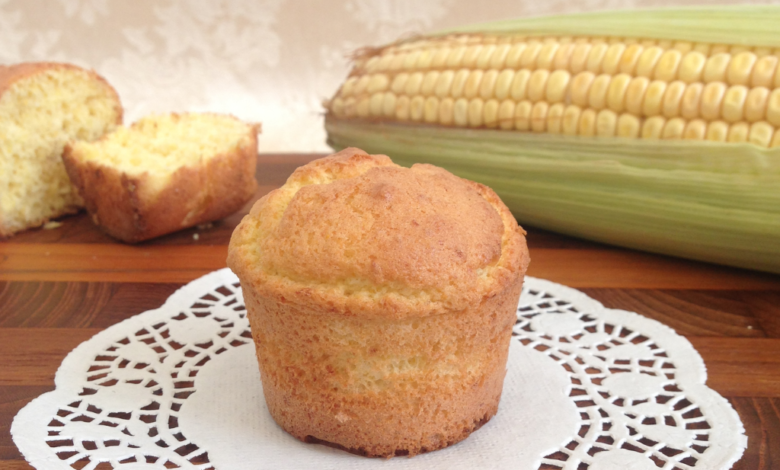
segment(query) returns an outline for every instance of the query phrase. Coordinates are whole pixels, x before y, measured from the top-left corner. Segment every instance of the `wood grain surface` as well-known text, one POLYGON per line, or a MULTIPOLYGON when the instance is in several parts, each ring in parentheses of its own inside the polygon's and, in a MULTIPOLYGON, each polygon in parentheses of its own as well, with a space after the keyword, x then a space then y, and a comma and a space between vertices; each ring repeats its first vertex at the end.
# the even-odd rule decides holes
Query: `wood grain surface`
MULTIPOLYGON (((52 230, 31 230, 0 242, 0 469, 30 469, 11 440, 9 429, 14 415, 33 398, 53 388, 53 376, 67 352, 99 331, 126 318, 161 305, 178 287, 208 272, 224 267, 230 233, 251 206, 253 200, 237 213, 207 227, 194 228, 134 246, 120 244, 98 230, 84 213, 61 220, 62 226, 52 230)), ((701 263, 607 246, 526 226, 532 262, 529 274, 578 288, 609 307, 634 311, 668 325, 687 338, 701 354, 708 368, 708 385, 729 399, 743 421, 749 438, 746 454, 733 468, 756 470, 780 469, 780 276, 701 263)), ((260 186, 254 200, 282 184, 294 169, 318 156, 312 155, 260 155, 257 176, 260 186)))

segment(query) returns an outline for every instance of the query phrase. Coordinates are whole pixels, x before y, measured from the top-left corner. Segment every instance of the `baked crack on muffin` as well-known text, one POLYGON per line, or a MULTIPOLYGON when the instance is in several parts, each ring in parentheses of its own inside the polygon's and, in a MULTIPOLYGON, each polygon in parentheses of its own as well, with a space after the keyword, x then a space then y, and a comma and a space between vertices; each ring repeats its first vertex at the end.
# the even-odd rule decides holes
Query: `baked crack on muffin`
POLYGON ((496 414, 502 389, 512 327, 529 257, 524 232, 495 193, 483 185, 461 179, 440 168, 422 163, 404 169, 383 155, 369 155, 358 149, 348 149, 298 168, 283 186, 260 199, 234 232, 229 247, 228 264, 241 281, 260 368, 265 399, 274 421, 301 441, 323 443, 366 456, 387 457, 433 451, 461 441, 496 414))

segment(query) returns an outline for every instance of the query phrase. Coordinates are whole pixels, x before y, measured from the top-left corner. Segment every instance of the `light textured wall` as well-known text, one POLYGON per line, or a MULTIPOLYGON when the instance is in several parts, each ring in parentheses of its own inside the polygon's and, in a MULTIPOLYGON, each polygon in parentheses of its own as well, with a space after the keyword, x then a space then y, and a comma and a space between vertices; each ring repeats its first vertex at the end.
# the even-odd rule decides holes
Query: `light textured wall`
POLYGON ((131 122, 148 113, 175 111, 215 111, 232 113, 244 119, 262 122, 261 152, 327 151, 322 123, 322 100, 332 95, 349 70, 348 54, 361 46, 382 44, 403 36, 494 19, 609 9, 701 4, 698 0, 596 0, 590 1, 562 0, 532 1, 500 0, 485 2, 467 0, 13 0, 0 0, 0 63, 47 60, 71 62, 98 70, 116 87, 126 108, 126 122, 131 122))

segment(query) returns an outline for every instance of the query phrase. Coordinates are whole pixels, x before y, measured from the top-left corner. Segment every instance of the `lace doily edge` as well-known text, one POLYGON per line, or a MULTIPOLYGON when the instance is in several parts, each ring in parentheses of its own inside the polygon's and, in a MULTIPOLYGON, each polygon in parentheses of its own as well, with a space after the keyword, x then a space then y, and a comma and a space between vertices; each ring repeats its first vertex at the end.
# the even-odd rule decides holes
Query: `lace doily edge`
MULTIPOLYGON (((717 416, 720 425, 709 430, 717 443, 720 436, 733 445, 714 445, 708 449, 706 461, 709 465, 716 465, 720 468, 729 468, 741 458, 748 443, 744 427, 737 413, 728 401, 715 391, 706 386, 706 368, 703 360, 690 342, 666 325, 633 312, 609 308, 578 290, 547 280, 526 276, 527 280, 552 293, 557 293, 582 307, 604 316, 604 320, 640 330, 644 336, 650 334, 654 341, 672 354, 677 368, 685 373, 687 380, 679 381, 686 391, 702 399, 698 404, 706 416, 717 416)), ((64 402, 57 397, 67 397, 75 391, 67 382, 68 374, 80 373, 79 369, 93 359, 96 343, 107 346, 116 341, 117 332, 126 332, 134 328, 141 329, 148 325, 143 320, 158 312, 186 308, 192 303, 193 295, 201 295, 204 290, 238 282, 238 278, 228 267, 204 275, 190 282, 173 293, 161 307, 140 313, 107 328, 80 344, 66 356, 55 375, 55 390, 41 395, 30 402, 14 417, 11 427, 12 439, 30 464, 36 468, 57 469, 71 469, 69 465, 51 457, 36 455, 36 442, 44 441, 47 436, 45 429, 35 418, 43 414, 53 417, 64 402)))

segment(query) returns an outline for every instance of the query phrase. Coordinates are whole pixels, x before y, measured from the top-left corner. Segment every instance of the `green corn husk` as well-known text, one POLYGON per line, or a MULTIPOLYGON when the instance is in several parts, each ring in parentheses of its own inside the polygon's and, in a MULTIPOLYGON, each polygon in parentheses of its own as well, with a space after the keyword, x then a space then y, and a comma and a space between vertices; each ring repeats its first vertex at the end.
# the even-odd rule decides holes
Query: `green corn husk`
POLYGON ((668 8, 651 10, 621 10, 504 20, 458 27, 432 34, 432 36, 461 33, 518 34, 533 36, 562 36, 566 35, 603 37, 607 36, 661 39, 736 45, 780 47, 780 37, 777 26, 780 19, 780 7, 768 5, 733 5, 728 6, 668 8))
MULTIPOLYGON (((485 129, 454 128, 413 123, 400 123, 338 118, 328 112, 325 122, 329 145, 336 149, 355 145, 371 153, 384 153, 405 166, 422 161, 441 166, 460 176, 486 184, 495 190, 517 217, 518 222, 584 238, 649 251, 758 270, 780 273, 780 148, 762 148, 749 144, 728 144, 703 141, 674 141, 566 136, 485 129)), ((760 46, 780 46, 780 8, 739 6, 648 11, 615 12, 503 21, 442 32, 479 32, 489 34, 588 35, 656 38, 760 46)))

